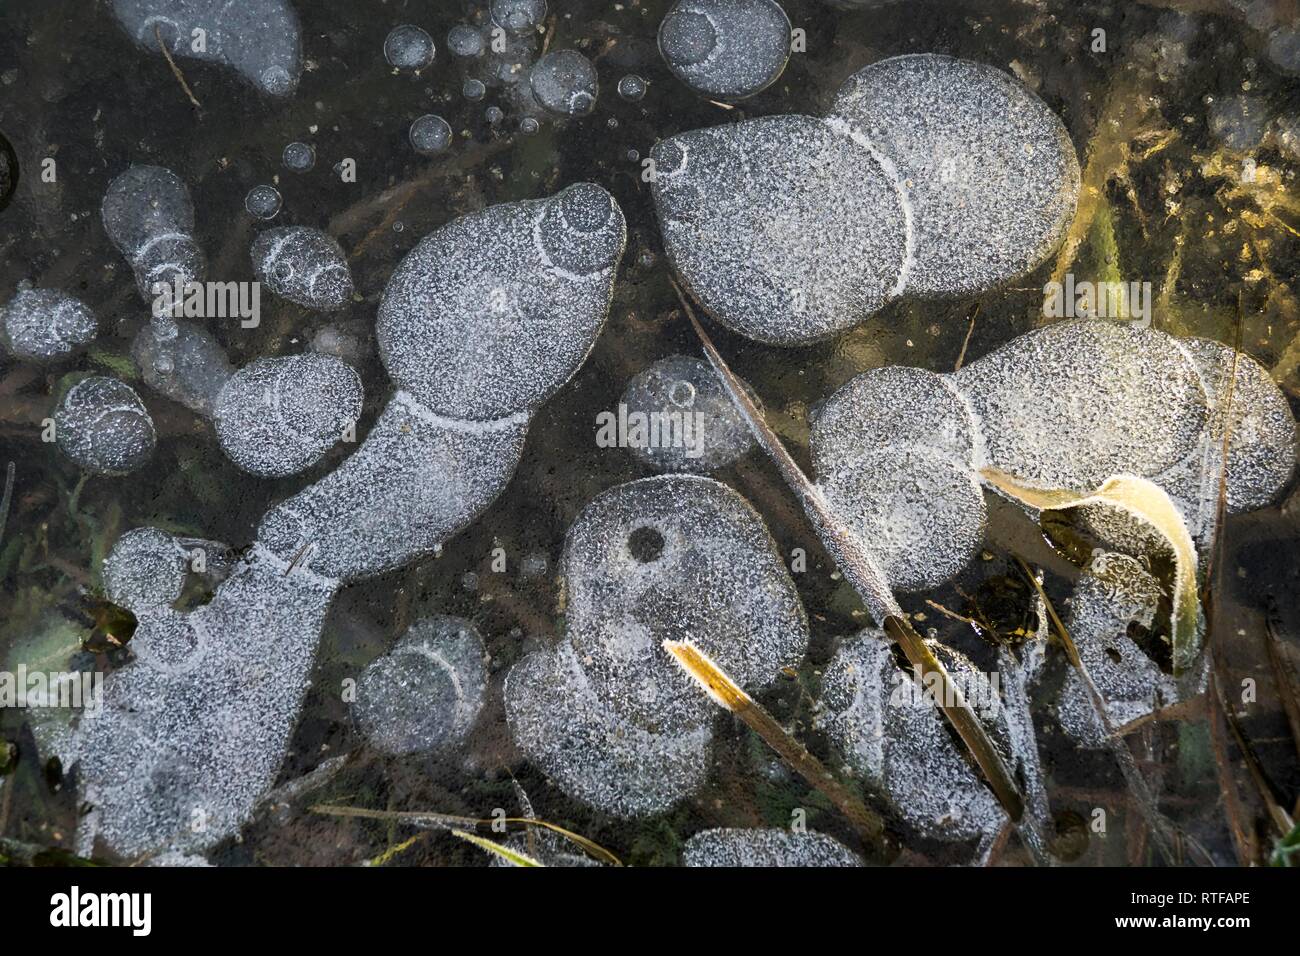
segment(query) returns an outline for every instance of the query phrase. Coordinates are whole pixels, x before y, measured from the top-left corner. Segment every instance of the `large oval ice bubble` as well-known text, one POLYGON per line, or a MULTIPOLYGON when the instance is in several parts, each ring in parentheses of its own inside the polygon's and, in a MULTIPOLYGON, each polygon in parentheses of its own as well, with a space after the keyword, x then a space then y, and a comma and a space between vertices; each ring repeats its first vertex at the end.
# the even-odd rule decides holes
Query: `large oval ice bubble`
POLYGON ((161 41, 174 57, 219 62, 233 69, 260 90, 275 97, 283 97, 294 93, 302 71, 301 32, 297 14, 287 0, 113 0, 113 11, 120 25, 144 49, 157 54, 161 41))
POLYGON ((124 382, 110 377, 89 377, 73 385, 65 395, 54 416, 56 442, 60 450, 82 469, 95 474, 117 476, 128 474, 144 466, 153 454, 156 444, 156 431, 151 417, 136 392, 124 382))
POLYGON ((802 116, 776 116, 683 133, 658 143, 650 154, 656 168, 652 188, 667 252, 678 274, 712 316, 743 335, 776 345, 805 345, 862 322, 900 292, 907 252, 908 225, 900 191, 875 156, 818 119, 802 116))
POLYGON ((489 420, 534 407, 572 376, 588 354, 605 321, 616 268, 625 243, 626 225, 621 211, 606 190, 591 184, 578 184, 548 199, 499 205, 455 220, 422 240, 400 264, 387 285, 378 315, 377 334, 381 356, 393 380, 435 413, 463 419, 489 420))
POLYGON ((916 54, 879 61, 852 75, 838 93, 828 120, 839 121, 892 160, 912 207, 916 231, 914 260, 907 279, 907 291, 916 293, 974 295, 1009 282, 1037 267, 1058 247, 1073 216, 1081 183, 1077 155, 1063 123, 1038 97, 1009 75, 986 65, 934 54, 916 54))
POLYGON ((297 473, 320 460, 358 422, 365 395, 357 372, 342 360, 315 352, 299 355, 259 359, 234 373, 221 388, 214 411, 214 423, 221 448, 243 470, 263 477, 279 477, 297 473))
POLYGON ((207 328, 182 320, 176 320, 174 337, 169 340, 161 340, 152 326, 145 326, 137 334, 132 345, 132 357, 145 383, 168 398, 207 418, 213 417, 219 393, 235 371, 225 351, 207 328))
POLYGON ((81 300, 61 291, 50 289, 23 289, 0 312, 0 342, 15 358, 36 362, 48 362, 67 357, 94 339, 99 325, 94 314, 81 300))
POLYGON ((722 100, 738 100, 752 96, 769 86, 782 74, 789 56, 791 43, 791 24, 782 7, 774 0, 679 0, 662 20, 658 35, 658 44, 664 60, 675 76, 701 95, 722 100))
POLYGON ((446 749, 462 741, 479 715, 485 701, 487 676, 484 645, 475 627, 468 621, 456 617, 436 616, 417 621, 390 650, 367 666, 357 682, 354 713, 360 729, 373 746, 386 753, 400 755, 446 749))
POLYGON ((343 250, 332 236, 317 229, 296 226, 271 229, 261 233, 253 242, 250 252, 256 277, 278 296, 310 309, 331 311, 343 308, 351 299, 354 289, 353 279, 343 250))
POLYGON ((183 181, 168 169, 154 166, 131 166, 110 183, 101 206, 102 221, 109 238, 133 268, 141 295, 150 302, 155 298, 154 284, 186 283, 203 280, 206 259, 194 238, 195 213, 188 189, 183 181))

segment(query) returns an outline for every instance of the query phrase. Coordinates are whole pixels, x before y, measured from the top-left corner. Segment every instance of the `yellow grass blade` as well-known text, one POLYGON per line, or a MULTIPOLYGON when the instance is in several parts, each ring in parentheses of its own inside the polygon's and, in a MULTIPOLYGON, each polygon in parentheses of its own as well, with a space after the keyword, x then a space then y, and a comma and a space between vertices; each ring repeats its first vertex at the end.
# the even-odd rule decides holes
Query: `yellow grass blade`
POLYGON ((541 867, 545 865, 530 856, 469 832, 457 829, 451 829, 452 834, 504 860, 513 866, 526 867, 541 867))

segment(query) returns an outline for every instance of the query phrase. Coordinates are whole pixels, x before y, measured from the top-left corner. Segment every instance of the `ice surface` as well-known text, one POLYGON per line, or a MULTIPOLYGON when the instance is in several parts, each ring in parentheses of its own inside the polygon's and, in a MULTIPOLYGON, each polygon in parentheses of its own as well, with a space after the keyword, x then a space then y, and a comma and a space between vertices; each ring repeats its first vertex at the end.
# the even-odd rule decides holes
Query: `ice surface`
POLYGON ((699 832, 686 841, 683 851, 683 864, 689 867, 850 867, 863 865, 859 858, 836 840, 826 835, 813 832, 797 833, 781 829, 736 829, 720 828, 699 832))
POLYGON ((1196 366, 1173 338, 1157 331, 1097 320, 1057 322, 1022 335, 956 373, 957 386, 968 396, 986 448, 986 464, 1015 476, 1021 483, 1080 492, 1092 492, 1112 475, 1125 473, 1152 478, 1194 452, 1208 420, 1207 396, 1196 366))
POLYGON ((934 54, 899 56, 875 63, 852 75, 837 94, 829 119, 842 121, 893 161, 913 209, 916 228, 915 262, 907 278, 907 291, 916 293, 974 295, 1002 285, 1036 268, 1057 248, 1074 214, 1080 183, 1078 159, 1063 123, 1041 100, 1011 76, 989 66, 934 54))
POLYGON ((371 663, 358 679, 354 715, 361 729, 372 745, 384 752, 397 755, 445 749, 460 744, 476 720, 486 699, 486 653, 480 635, 471 622, 456 617, 436 616, 417 621, 388 652, 371 663))
POLYGON ((146 384, 167 397, 208 418, 213 416, 219 392, 234 371, 223 348, 206 329, 183 320, 177 320, 175 338, 161 341, 152 326, 142 328, 133 342, 132 356, 146 384))
POLYGON ((94 314, 81 300, 61 291, 52 289, 23 289, 6 306, 0 307, 0 344, 17 359, 38 362, 56 361, 70 355, 94 339, 99 325, 94 314))
POLYGON ((233 69, 263 92, 280 98, 294 93, 302 71, 301 32, 297 15, 288 0, 113 0, 113 11, 120 25, 144 50, 159 53, 159 36, 173 57, 219 62, 233 69))
POLYGON ((636 413, 658 417, 657 421, 682 421, 681 429, 675 433, 682 441, 675 441, 661 433, 658 444, 646 443, 628 446, 634 456, 657 471, 683 471, 705 474, 727 466, 749 452, 754 446, 752 435, 710 366, 700 359, 682 355, 674 355, 653 363, 630 380, 620 400, 630 416, 636 413))
POLYGON ((129 646, 135 662, 106 676, 102 714, 80 720, 75 746, 83 797, 90 809, 79 830, 79 844, 84 851, 97 834, 116 852, 127 857, 159 849, 199 850, 235 832, 276 777, 308 682, 320 628, 337 584, 295 571, 257 546, 207 604, 188 614, 165 608, 143 611, 129 646))
POLYGON ((203 280, 206 265, 204 255, 193 236, 195 225, 194 208, 186 184, 170 170, 154 166, 131 166, 110 183, 101 207, 102 220, 109 238, 133 268, 141 295, 150 303, 155 299, 155 283, 173 284, 178 278, 182 285, 203 280))
POLYGON ((660 812, 697 789, 708 774, 715 705, 661 647, 664 640, 690 639, 741 685, 752 689, 770 682, 782 668, 799 662, 808 640, 807 620, 797 592, 761 519, 737 493, 710 478, 670 475, 640 480, 605 491, 587 506, 570 529, 561 566, 566 598, 566 636, 557 647, 530 654, 511 671, 505 689, 507 713, 517 746, 567 793, 606 812, 627 817, 660 812))
POLYGON ((790 53, 791 24, 782 7, 774 0, 679 0, 661 22, 658 37, 660 51, 668 67, 679 79, 701 95, 716 99, 737 100, 751 96, 766 88, 781 75, 790 53))
POLYGON ((428 554, 480 514, 494 499, 509 480, 520 457, 527 428, 526 415, 488 422, 461 421, 432 414, 407 393, 397 392, 376 421, 362 445, 329 475, 268 511, 259 529, 259 540, 286 561, 301 555, 299 564, 325 576, 352 579, 391 570, 428 554))
POLYGON ((502 204, 455 220, 424 239, 403 259, 388 283, 379 311, 377 333, 381 357, 394 381, 436 414, 485 421, 533 408, 566 382, 584 360, 605 322, 617 263, 625 244, 626 226, 620 209, 607 192, 595 185, 579 183, 546 200, 502 204))
POLYGON ((152 419, 136 392, 127 384, 115 378, 92 376, 79 381, 68 390, 54 415, 55 435, 58 448, 83 470, 99 475, 126 475, 143 467, 151 457, 156 445, 156 433, 152 419))
POLYGON ((259 359, 234 373, 226 382, 218 395, 213 420, 221 447, 234 463, 249 473, 266 477, 278 477, 294 474, 316 463, 355 425, 361 413, 364 397, 362 384, 354 368, 339 359, 315 352, 291 356, 259 359))
POLYGON ((873 154, 817 119, 803 116, 775 116, 687 132, 660 142, 651 150, 656 172, 652 187, 666 249, 679 275, 714 318, 741 334, 775 345, 796 345, 817 341, 863 321, 898 292, 907 252, 907 216, 898 187, 873 154))
POLYGON ((345 253, 333 237, 318 229, 294 226, 266 230, 258 235, 251 246, 251 257, 256 277, 274 294, 310 309, 329 311, 340 309, 349 303, 355 288, 345 253))
MULTIPOLYGON (((931 701, 899 691, 914 679, 898 667, 892 652, 892 642, 881 630, 867 629, 843 642, 825 673, 820 721, 832 742, 843 752, 852 770, 886 795, 901 816, 923 836, 952 841, 991 837, 1007 819, 990 790, 982 783, 955 745, 944 717, 931 701)), ((952 674, 967 682, 986 680, 974 665, 948 649, 930 641, 952 674)), ((990 691, 971 694, 966 683, 967 698, 986 721, 997 716, 990 691)), ((995 724, 989 727, 997 743, 1004 744, 1005 732, 995 724)))

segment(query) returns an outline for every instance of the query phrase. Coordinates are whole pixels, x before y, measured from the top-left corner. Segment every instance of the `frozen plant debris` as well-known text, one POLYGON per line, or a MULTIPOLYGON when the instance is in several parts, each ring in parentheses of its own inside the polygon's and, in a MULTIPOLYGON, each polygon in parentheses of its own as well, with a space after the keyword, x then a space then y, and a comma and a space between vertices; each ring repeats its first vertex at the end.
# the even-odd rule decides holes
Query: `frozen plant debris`
POLYGON ((344 251, 332 236, 318 229, 295 226, 267 230, 259 234, 253 243, 250 252, 256 277, 273 293, 306 308, 323 311, 335 311, 350 303, 354 290, 353 280, 344 251))
POLYGON ((301 33, 297 14, 287 0, 113 0, 113 11, 120 25, 144 49, 159 54, 164 47, 175 57, 217 62, 233 69, 260 90, 274 97, 287 97, 295 91, 302 71, 301 33))
POLYGON ((561 566, 567 600, 565 638, 557 647, 532 654, 513 669, 506 684, 507 712, 517 745, 568 793, 612 815, 635 816, 660 811, 695 791, 707 774, 715 708, 662 648, 665 640, 690 640, 746 688, 764 685, 803 656, 809 632, 802 604, 763 521, 740 495, 712 479, 673 475, 640 480, 614 488, 594 498, 570 529, 561 566))
POLYGON ((862 866, 862 861, 842 844, 827 835, 811 832, 798 833, 782 829, 737 829, 721 828, 699 832, 687 840, 683 850, 683 865, 690 867, 853 867, 862 866))
POLYGON ((0 310, 0 344, 14 357, 24 361, 51 362, 68 357, 93 340, 98 332, 98 322, 93 312, 80 300, 62 291, 51 289, 23 289, 0 310))
POLYGON ((206 264, 205 258, 194 237, 195 213, 188 189, 183 181, 168 169, 155 166, 132 166, 110 183, 102 204, 102 220, 109 238, 133 268, 141 295, 148 301, 153 301, 156 284, 174 285, 178 280, 181 286, 203 280, 206 264))
POLYGON ((771 85, 783 72, 790 53, 791 24, 782 7, 774 0, 679 0, 661 22, 658 37, 659 49, 666 63, 675 76, 702 96, 724 100, 740 100, 754 95, 771 85))
POLYGON ((574 50, 559 50, 546 54, 534 64, 529 76, 529 83, 536 101, 549 113, 563 117, 587 115, 594 110, 598 94, 598 79, 595 67, 586 57, 574 50))
POLYGON ((367 740, 380 751, 395 755, 435 751, 454 747, 464 739, 482 709, 486 695, 485 649, 479 633, 469 621, 459 618, 440 616, 417 621, 388 652, 369 664, 357 682, 354 716, 367 740))
POLYGON ((435 414, 484 421, 532 409, 566 381, 583 362, 603 324, 612 292, 615 268, 627 237, 622 212, 606 190, 591 184, 577 184, 548 199, 502 204, 458 219, 425 238, 400 262, 385 290, 376 325, 380 354, 393 380, 435 414))
POLYGON ((651 152, 655 173, 652 186, 666 249, 679 275, 708 311, 727 326, 753 339, 779 345, 807 344, 860 323, 900 291, 907 254, 907 220, 900 192, 884 167, 873 155, 816 118, 778 115, 685 133, 659 142, 651 152))
POLYGON ((242 470, 268 478, 294 474, 316 463, 354 427, 361 413, 364 397, 361 381, 355 370, 340 359, 316 353, 259 359, 234 373, 223 386, 217 398, 213 420, 222 449, 242 470))
POLYGON ((136 392, 124 382, 110 377, 89 377, 78 382, 69 389, 54 415, 55 435, 58 448, 81 469, 94 474, 115 476, 126 475, 143 467, 152 456, 156 445, 156 434, 153 421, 136 392))
POLYGON ((655 362, 630 380, 621 398, 619 414, 628 420, 627 444, 633 455, 657 471, 681 471, 705 474, 727 466, 749 452, 755 446, 750 432, 708 364, 698 358, 676 355, 655 362))
POLYGON ((1036 268, 1058 247, 1073 216, 1081 179, 1075 150, 1063 123, 1042 101, 1014 78, 990 66, 933 54, 894 57, 874 64, 853 75, 840 90, 829 117, 879 149, 894 165, 913 212, 916 234, 907 291, 919 294, 978 294, 1006 283, 1036 268))

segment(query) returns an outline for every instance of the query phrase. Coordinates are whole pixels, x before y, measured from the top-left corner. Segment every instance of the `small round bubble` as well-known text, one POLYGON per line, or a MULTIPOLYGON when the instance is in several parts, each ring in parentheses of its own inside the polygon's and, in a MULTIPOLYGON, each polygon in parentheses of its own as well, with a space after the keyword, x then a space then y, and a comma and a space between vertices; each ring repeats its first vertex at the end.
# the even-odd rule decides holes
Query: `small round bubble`
POLYGON ((282 161, 285 168, 293 172, 304 173, 309 171, 314 167, 316 160, 315 150, 311 145, 301 142, 292 142, 285 147, 282 156, 282 161))
POLYGON ((259 185, 250 190, 245 201, 245 208, 250 215, 263 220, 270 220, 278 214, 282 206, 282 196, 274 187, 267 185, 259 185))
POLYGON ((459 57, 468 58, 477 57, 483 54, 485 49, 485 42, 483 34, 475 27, 465 24, 459 24, 450 30, 447 37, 447 45, 452 54, 459 57))
POLYGON ((542 57, 534 66, 530 75, 530 84, 536 101, 551 113, 563 116, 575 116, 589 114, 594 108, 598 92, 597 73, 591 61, 574 50, 559 50, 542 57))
POLYGON ((433 114, 427 114, 418 118, 412 123, 409 133, 410 142, 416 151, 423 155, 435 155, 444 151, 449 147, 452 139, 452 129, 445 119, 433 114))
POLYGON ((640 101, 646 95, 648 84, 644 78, 635 74, 627 74, 620 79, 617 88, 617 92, 622 99, 631 102, 640 101))
POLYGON ((462 92, 464 96, 468 99, 476 101, 482 99, 486 93, 486 88, 483 82, 477 79, 472 78, 465 81, 462 92))
POLYGON ((389 34, 384 43, 384 54, 388 63, 398 70, 417 71, 425 68, 433 62, 435 55, 435 44, 428 32, 417 26, 406 24, 394 28, 389 34))
POLYGON ((493 21, 511 33, 521 35, 535 30, 546 16, 547 6, 545 0, 491 0, 490 11, 493 21))

